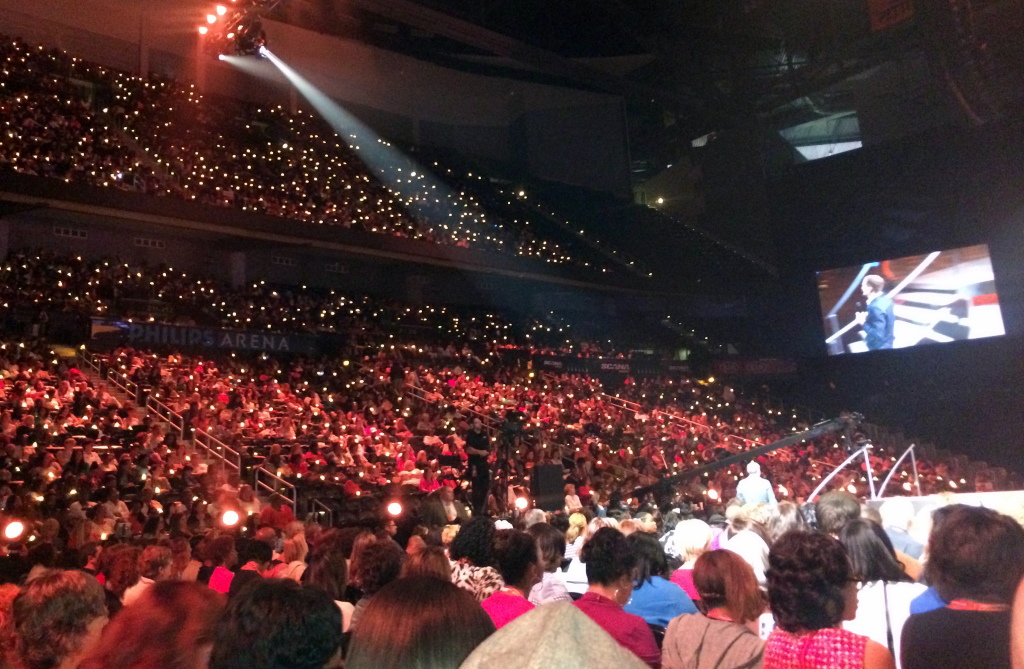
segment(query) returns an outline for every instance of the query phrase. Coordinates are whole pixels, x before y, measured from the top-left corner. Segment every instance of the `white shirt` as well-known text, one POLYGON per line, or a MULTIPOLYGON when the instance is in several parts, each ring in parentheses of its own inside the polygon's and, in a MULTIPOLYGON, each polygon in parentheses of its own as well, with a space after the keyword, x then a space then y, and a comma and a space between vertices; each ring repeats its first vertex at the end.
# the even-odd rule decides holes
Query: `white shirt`
POLYGON ((750 530, 742 530, 721 544, 721 547, 737 554, 753 568, 759 586, 766 586, 766 573, 768 566, 768 560, 769 548, 763 539, 756 533, 750 530))
POLYGON ((884 589, 881 580, 860 585, 858 592, 858 605, 855 620, 843 622, 843 628, 859 635, 866 636, 887 648, 886 597, 888 601, 889 619, 893 636, 896 667, 900 668, 900 645, 902 629, 910 613, 910 605, 912 600, 927 590, 925 584, 902 582, 885 584, 884 589))

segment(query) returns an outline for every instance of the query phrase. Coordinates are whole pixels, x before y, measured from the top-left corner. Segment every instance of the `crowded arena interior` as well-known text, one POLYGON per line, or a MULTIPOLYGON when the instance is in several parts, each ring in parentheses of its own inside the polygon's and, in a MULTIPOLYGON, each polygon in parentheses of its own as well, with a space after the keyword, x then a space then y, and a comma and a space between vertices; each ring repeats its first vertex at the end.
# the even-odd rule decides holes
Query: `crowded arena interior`
POLYGON ((640 668, 691 669, 1024 668, 1024 363, 1018 342, 1024 323, 1023 153, 1024 9, 1014 0, 845 4, 448 0, 41 0, 0 3, 0 669, 640 668))

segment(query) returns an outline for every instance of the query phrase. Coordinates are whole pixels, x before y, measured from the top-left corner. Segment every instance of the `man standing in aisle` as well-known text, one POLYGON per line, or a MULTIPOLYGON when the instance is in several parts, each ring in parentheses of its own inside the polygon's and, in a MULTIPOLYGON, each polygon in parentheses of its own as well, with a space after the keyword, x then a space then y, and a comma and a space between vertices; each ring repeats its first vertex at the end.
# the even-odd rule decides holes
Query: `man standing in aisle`
POLYGON ((867 300, 867 311, 857 313, 856 319, 858 323, 862 325, 867 347, 870 350, 892 349, 894 344, 894 304, 892 299, 884 293, 884 279, 876 275, 866 275, 863 280, 861 287, 862 293, 867 300))
POLYGON ((736 497, 745 505, 763 503, 775 505, 777 501, 771 483, 767 480, 761 477, 761 467, 756 461, 752 461, 745 467, 749 475, 737 484, 736 497))
POLYGON ((468 476, 472 486, 472 495, 473 513, 477 515, 485 515, 490 485, 490 476, 488 460, 490 453, 490 440, 479 417, 475 417, 471 429, 467 434, 465 442, 465 451, 468 456, 468 476))

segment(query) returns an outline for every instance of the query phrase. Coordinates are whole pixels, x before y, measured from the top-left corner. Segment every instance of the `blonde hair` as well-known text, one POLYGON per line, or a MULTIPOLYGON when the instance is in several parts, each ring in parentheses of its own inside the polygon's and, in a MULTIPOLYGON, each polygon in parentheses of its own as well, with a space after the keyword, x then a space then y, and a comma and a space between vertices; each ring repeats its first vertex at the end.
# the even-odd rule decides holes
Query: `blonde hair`
POLYGON ((701 555, 707 551, 713 538, 710 526, 702 520, 696 519, 687 519, 678 523, 674 531, 673 539, 677 553, 684 565, 693 562, 701 555))
POLYGON ((565 535, 566 543, 572 543, 584 533, 587 527, 587 521, 585 516, 580 513, 572 513, 569 518, 569 527, 565 535))

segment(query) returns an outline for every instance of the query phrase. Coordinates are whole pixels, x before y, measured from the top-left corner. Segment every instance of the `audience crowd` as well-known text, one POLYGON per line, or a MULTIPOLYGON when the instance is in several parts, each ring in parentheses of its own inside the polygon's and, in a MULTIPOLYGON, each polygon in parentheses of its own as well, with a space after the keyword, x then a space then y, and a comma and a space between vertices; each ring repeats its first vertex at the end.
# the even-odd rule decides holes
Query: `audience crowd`
POLYGON ((594 251, 595 241, 581 239, 575 228, 524 202, 525 192, 513 193, 467 168, 456 170, 433 161, 421 166, 381 138, 338 135, 327 123, 302 109, 292 114, 280 107, 262 107, 198 93, 194 86, 155 76, 142 78, 86 62, 58 50, 35 47, 7 36, 0 41, 0 108, 4 118, 0 144, 0 169, 193 201, 318 224, 505 253, 560 264, 568 263, 606 272, 616 265, 627 265, 612 253, 594 251), (369 150, 375 157, 371 168, 360 156, 369 150))

